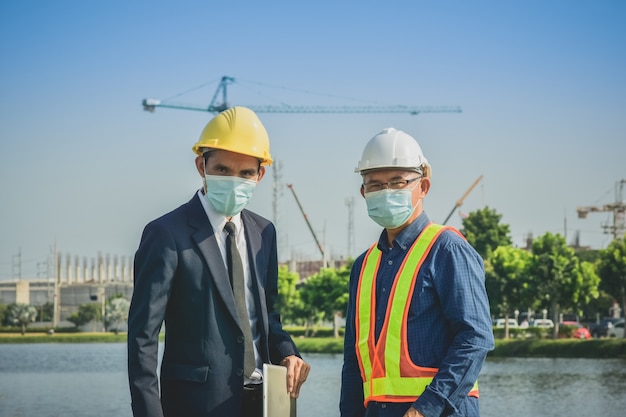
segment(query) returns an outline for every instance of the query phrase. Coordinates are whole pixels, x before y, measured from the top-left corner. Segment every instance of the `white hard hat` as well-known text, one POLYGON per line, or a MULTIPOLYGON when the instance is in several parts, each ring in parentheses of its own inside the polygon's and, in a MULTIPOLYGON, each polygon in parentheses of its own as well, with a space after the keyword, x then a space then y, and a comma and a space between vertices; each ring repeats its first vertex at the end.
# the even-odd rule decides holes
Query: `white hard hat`
POLYGON ((397 130, 393 128, 388 128, 383 130, 372 138, 366 145, 363 152, 362 157, 355 170, 356 173, 363 173, 368 170, 388 168, 395 169, 409 169, 419 171, 421 170, 424 177, 430 178, 431 174, 431 169, 418 143, 413 137, 402 131, 397 130))

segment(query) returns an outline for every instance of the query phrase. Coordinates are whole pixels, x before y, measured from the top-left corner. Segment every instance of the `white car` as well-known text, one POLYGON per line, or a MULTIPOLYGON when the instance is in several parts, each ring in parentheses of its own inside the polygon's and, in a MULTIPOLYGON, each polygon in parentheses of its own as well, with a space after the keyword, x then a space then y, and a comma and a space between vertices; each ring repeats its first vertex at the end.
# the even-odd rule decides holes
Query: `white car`
MULTIPOLYGON (((505 327, 506 319, 502 318, 500 318, 496 320, 495 325, 496 328, 503 328, 505 327)), ((517 321, 513 318, 509 318, 508 321, 508 327, 511 328, 516 328, 519 326, 518 325, 517 321)))
POLYGON ((532 325, 534 327, 549 328, 553 328, 554 326, 554 322, 550 319, 537 319, 533 320, 532 325))
POLYGON ((624 323, 625 323, 624 319, 621 319, 616 322, 610 327, 608 328, 607 335, 609 337, 623 338, 624 336, 624 323))

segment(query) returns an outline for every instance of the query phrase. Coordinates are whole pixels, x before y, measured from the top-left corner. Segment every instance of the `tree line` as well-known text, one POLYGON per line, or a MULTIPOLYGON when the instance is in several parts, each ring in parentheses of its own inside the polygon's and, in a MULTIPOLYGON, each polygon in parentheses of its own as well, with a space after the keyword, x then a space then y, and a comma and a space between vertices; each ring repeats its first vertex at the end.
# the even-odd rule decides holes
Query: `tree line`
MULTIPOLYGON (((92 323, 102 323, 105 331, 109 330, 117 334, 121 326, 127 321, 130 302, 126 300, 122 294, 115 294, 108 298, 105 303, 103 316, 101 303, 86 303, 79 306, 78 311, 72 314, 66 319, 77 327, 92 323)), ((0 304, 0 326, 9 327, 16 326, 20 328, 20 332, 24 335, 29 324, 38 320, 42 322, 51 322, 53 315, 53 304, 49 302, 37 307, 22 303, 0 304)))
MULTIPOLYGON (((512 245, 509 225, 501 223, 501 215, 488 207, 470 213, 463 221, 460 231, 483 258, 485 267, 485 284, 489 298, 492 317, 512 317, 515 311, 533 312, 547 310, 555 323, 552 336, 558 338, 560 315, 569 314, 591 321, 598 315, 605 316, 616 300, 620 302, 623 312, 626 305, 626 237, 612 241, 605 250, 578 250, 567 245, 565 238, 559 234, 547 233, 531 240, 529 248, 519 248, 512 245)), ((324 269, 300 283, 296 274, 282 267, 279 273, 279 300, 278 307, 284 322, 306 325, 307 329, 322 321, 333 321, 337 336, 336 316, 346 313, 349 277, 352 261, 340 269, 324 269)))
MULTIPOLYGON (((598 315, 605 316, 617 299, 622 307, 622 312, 626 307, 626 235, 611 242, 605 250, 578 250, 569 246, 562 235, 549 232, 532 240, 528 248, 519 248, 512 245, 509 225, 501 223, 501 215, 488 207, 470 213, 463 221, 460 231, 483 258, 485 267, 485 281, 492 317, 512 317, 515 311, 531 312, 547 310, 555 323, 552 336, 558 337, 560 315, 569 314, 591 321, 598 315)), ((285 324, 305 326, 305 336, 314 335, 319 324, 332 323, 334 337, 340 336, 339 320, 346 313, 350 272, 354 260, 350 260, 344 267, 323 269, 301 281, 298 274, 281 265, 278 272, 278 295, 276 306, 285 324)), ((127 320, 129 302, 119 295, 108 298, 104 318, 99 303, 84 304, 67 319, 77 326, 93 321, 102 321, 105 327, 115 331, 127 320)), ((25 332, 25 326, 37 318, 37 309, 29 305, 0 306, 0 323, 7 325, 19 325, 25 332)), ((51 305, 40 309, 43 317, 51 314, 51 305)))

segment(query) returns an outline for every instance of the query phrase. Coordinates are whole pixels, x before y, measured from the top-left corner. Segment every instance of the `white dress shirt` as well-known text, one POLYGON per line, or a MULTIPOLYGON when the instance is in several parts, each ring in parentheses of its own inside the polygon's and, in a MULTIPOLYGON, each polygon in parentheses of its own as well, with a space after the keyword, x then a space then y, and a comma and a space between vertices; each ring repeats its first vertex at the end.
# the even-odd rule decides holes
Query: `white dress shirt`
POLYGON ((229 219, 220 213, 217 213, 205 196, 201 188, 197 194, 207 215, 209 221, 214 231, 220 251, 226 270, 228 270, 226 248, 226 241, 227 233, 224 229, 225 224, 229 221, 234 222, 236 229, 236 244, 240 254, 243 266, 246 291, 246 303, 252 331, 256 368, 249 379, 244 376, 244 383, 259 383, 262 379, 262 360, 259 352, 260 334, 257 328, 257 316, 252 283, 252 275, 248 258, 247 244, 245 236, 244 226, 239 213, 229 219))

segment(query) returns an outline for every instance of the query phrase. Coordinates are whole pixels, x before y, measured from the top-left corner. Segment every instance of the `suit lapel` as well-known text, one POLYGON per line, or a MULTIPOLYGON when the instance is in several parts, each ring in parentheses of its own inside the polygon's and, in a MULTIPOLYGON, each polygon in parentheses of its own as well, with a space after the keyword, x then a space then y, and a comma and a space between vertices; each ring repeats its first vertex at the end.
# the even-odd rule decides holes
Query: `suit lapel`
POLYGON ((200 252, 204 258, 218 293, 221 297, 229 312, 236 322, 238 319, 234 298, 227 271, 219 249, 214 231, 196 194, 189 203, 188 208, 189 213, 188 216, 190 226, 198 230, 193 234, 193 238, 197 245, 200 252))

